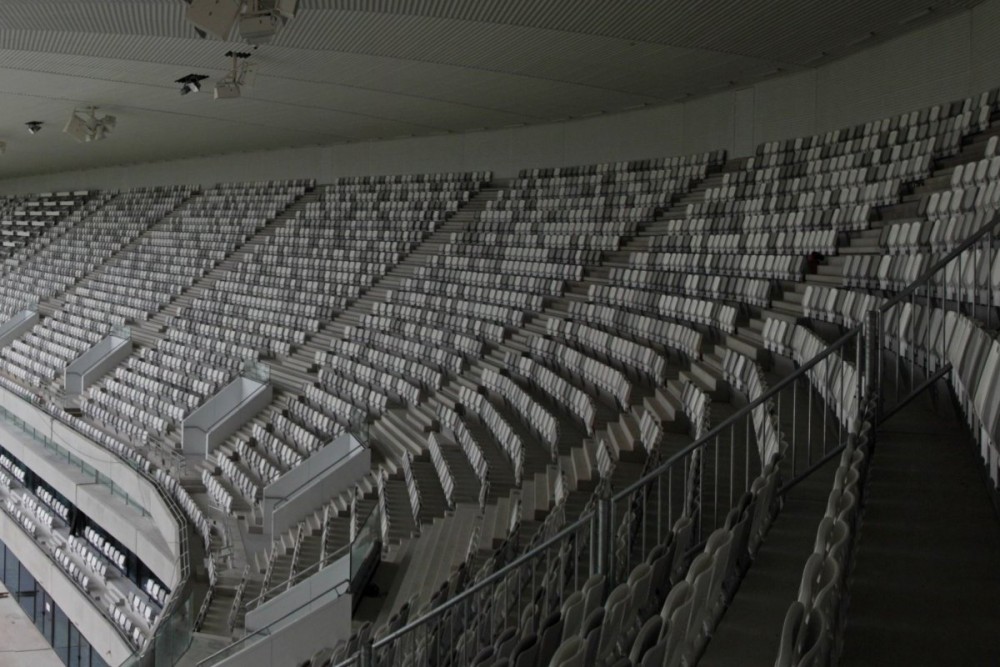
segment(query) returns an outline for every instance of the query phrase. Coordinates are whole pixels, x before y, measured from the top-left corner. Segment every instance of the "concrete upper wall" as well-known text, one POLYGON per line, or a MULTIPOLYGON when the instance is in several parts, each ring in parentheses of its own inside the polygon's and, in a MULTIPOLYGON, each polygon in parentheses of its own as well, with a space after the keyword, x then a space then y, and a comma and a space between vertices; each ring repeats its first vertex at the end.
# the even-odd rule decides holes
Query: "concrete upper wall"
POLYGON ((172 184, 209 184, 221 181, 304 178, 327 182, 338 176, 492 169, 498 177, 513 176, 520 168, 580 164, 682 154, 725 148, 734 156, 749 155, 760 142, 821 132, 972 95, 1000 84, 1000 0, 988 0, 970 10, 818 68, 794 72, 747 87, 737 88, 687 102, 625 113, 545 125, 453 135, 225 155, 70 172, 0 181, 0 193, 32 192, 76 188, 112 188, 172 184))
POLYGON ((52 597, 70 620, 108 665, 119 665, 133 653, 131 648, 109 619, 95 609, 93 600, 89 599, 81 590, 42 548, 15 523, 6 519, 0 522, 0 539, 21 562, 38 582, 52 597))
POLYGON ((64 461, 38 442, 4 422, 0 421, 0 434, 4 447, 75 505, 109 534, 134 553, 163 582, 172 589, 176 587, 181 575, 178 557, 180 546, 179 528, 166 504, 149 481, 114 455, 27 402, 15 397, 4 388, 0 388, 0 402, 27 425, 74 454, 114 483, 149 512, 149 516, 142 516, 132 507, 126 506, 120 498, 113 497, 109 489, 89 479, 75 466, 64 461))

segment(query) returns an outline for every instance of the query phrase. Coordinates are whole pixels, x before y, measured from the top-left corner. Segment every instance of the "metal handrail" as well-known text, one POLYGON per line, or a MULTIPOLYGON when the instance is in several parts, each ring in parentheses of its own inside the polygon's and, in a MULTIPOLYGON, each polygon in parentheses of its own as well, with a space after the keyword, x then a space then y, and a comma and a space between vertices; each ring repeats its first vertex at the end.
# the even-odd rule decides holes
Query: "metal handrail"
POLYGON ((1000 225, 1000 216, 995 216, 993 221, 985 225, 926 270, 905 289, 897 293, 880 306, 879 311, 885 313, 891 308, 903 302, 905 298, 913 294, 930 281, 932 277, 943 269, 955 259, 1000 225))
MULTIPOLYGON (((860 335, 863 328, 859 325, 843 335, 810 360, 800 365, 796 371, 773 385, 767 391, 721 422, 697 440, 673 455, 611 498, 612 504, 623 499, 673 468, 681 460, 706 445, 727 428, 750 415, 757 408, 771 400, 785 388, 804 377, 812 369, 860 335)), ((565 540, 585 526, 592 526, 596 513, 591 510, 547 539, 495 572, 433 610, 382 638, 373 644, 373 650, 384 647, 422 626, 432 622, 485 589, 504 579, 508 574, 537 557, 553 546, 565 540)))
POLYGON ((445 604, 438 607, 417 619, 389 634, 374 643, 373 648, 379 648, 388 644, 400 637, 419 627, 428 623, 446 613, 453 607, 471 598, 484 589, 504 579, 509 574, 524 564, 529 562, 550 547, 560 542, 565 538, 578 532, 582 528, 591 524, 594 514, 591 512, 584 515, 560 531, 531 550, 523 554, 499 570, 488 576, 452 598, 445 604))
POLYGON ((350 553, 354 543, 343 546, 336 551, 299 572, 293 574, 287 579, 271 587, 246 603, 247 608, 260 606, 270 599, 272 599, 282 592, 286 591, 296 584, 308 578, 334 561, 342 558, 345 553, 350 553))
POLYGON ((678 451, 652 471, 643 476, 612 497, 613 501, 619 501, 643 487, 672 468, 674 464, 696 450, 705 446, 728 427, 751 414, 753 410, 777 396, 781 390, 802 378, 807 372, 844 346, 861 333, 863 327, 859 324, 843 335, 810 360, 800 365, 796 371, 783 378, 758 397, 711 429, 699 439, 678 451))
MULTIPOLYGON (((266 626, 246 635, 234 642, 225 646, 219 650, 196 663, 196 667, 205 667, 216 664, 225 658, 243 649, 253 641, 270 635, 274 626, 280 624, 313 604, 313 600, 308 600, 266 626)), ((347 592, 350 582, 348 578, 338 583, 333 589, 338 591, 341 595, 347 592)))

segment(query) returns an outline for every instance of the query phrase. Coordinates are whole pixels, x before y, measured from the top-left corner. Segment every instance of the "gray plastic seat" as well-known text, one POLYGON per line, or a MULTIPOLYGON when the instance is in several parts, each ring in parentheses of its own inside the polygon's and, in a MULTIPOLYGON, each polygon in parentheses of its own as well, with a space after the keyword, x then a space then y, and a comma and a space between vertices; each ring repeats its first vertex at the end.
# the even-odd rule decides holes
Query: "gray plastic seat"
POLYGON ((691 542, 693 531, 693 522, 688 516, 683 516, 674 523, 673 531, 674 556, 670 571, 670 580, 673 585, 684 578, 684 559, 688 548, 691 542))
POLYGON ((581 637, 585 642, 585 651, 584 656, 585 664, 590 665, 595 664, 605 618, 606 614, 606 610, 602 607, 596 609, 585 619, 584 624, 581 630, 581 637))
POLYGON ((562 639, 563 627, 563 621, 561 613, 556 611, 544 619, 540 625, 538 633, 539 640, 538 653, 538 657, 536 663, 539 667, 543 667, 547 665, 557 650, 562 639))
POLYGON ((686 631, 688 639, 692 641, 698 636, 708 600, 713 578, 715 561, 713 554, 702 552, 696 556, 692 562, 685 580, 691 585, 692 595, 692 606, 688 627, 686 631))
POLYGON ((558 648, 547 667, 584 667, 585 643, 579 636, 572 636, 562 643, 558 648))
POLYGON ((563 622, 561 637, 564 641, 574 636, 578 636, 584 620, 585 600, 583 593, 580 591, 576 591, 568 597, 563 604, 561 614, 563 622))
POLYGON ((666 545, 660 544, 655 547, 646 558, 652 569, 650 585, 651 602, 655 608, 661 606, 670 588, 669 574, 673 559, 673 540, 666 545))
POLYGON ((632 665, 639 665, 645 654, 654 646, 659 642, 660 635, 663 623, 660 615, 652 615, 642 626, 636 636, 629 651, 628 658, 632 665))
POLYGON ((606 580, 604 575, 594 575, 585 582, 582 591, 584 598, 584 606, 583 613, 585 619, 596 609, 601 607, 604 596, 604 592, 606 580))
POLYGON ((616 587, 608 597, 604 607, 605 612, 598 649, 598 658, 603 658, 611 654, 618 644, 626 620, 626 616, 630 609, 631 589, 628 583, 623 583, 616 587))
POLYGON ((685 579, 676 584, 668 595, 660 614, 663 625, 661 632, 661 639, 668 639, 665 649, 665 655, 675 655, 679 661, 687 642, 693 602, 693 590, 690 583, 685 579))
POLYGON ((800 634, 802 636, 801 651, 796 667, 823 667, 827 664, 829 649, 828 637, 829 633, 826 618, 820 610, 814 610, 808 617, 800 634))
POLYGON ((534 667, 537 662, 538 649, 539 649, 537 636, 532 633, 522 638, 513 649, 509 659, 511 667, 534 667))
POLYGON ((472 663, 472 667, 483 667, 486 665, 491 664, 494 660, 494 651, 492 646, 487 646, 480 651, 475 657, 472 663))
POLYGON ((640 614, 644 616, 649 607, 653 591, 652 581, 653 577, 653 569, 649 564, 644 562, 634 567, 628 578, 627 582, 629 589, 629 608, 627 612, 633 619, 626 619, 625 626, 638 625, 637 620, 640 614))
POLYGON ((805 607, 800 601, 794 601, 786 612, 779 644, 779 650, 777 659, 774 667, 792 667, 797 664, 803 642, 802 631, 805 618, 805 607))
POLYGON ((494 642, 494 651, 497 658, 508 657, 516 644, 518 640, 518 635, 516 630, 511 627, 507 627, 494 642))

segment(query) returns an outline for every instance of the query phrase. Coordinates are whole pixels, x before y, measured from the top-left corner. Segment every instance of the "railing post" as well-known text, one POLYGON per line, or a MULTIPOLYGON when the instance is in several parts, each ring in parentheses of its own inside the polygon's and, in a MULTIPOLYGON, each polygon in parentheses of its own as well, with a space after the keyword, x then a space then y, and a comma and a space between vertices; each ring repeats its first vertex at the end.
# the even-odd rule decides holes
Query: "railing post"
POLYGON ((866 390, 869 399, 875 402, 876 424, 881 420, 882 408, 881 355, 882 350, 881 339, 881 313, 877 308, 868 312, 865 322, 864 335, 866 346, 865 362, 866 390))
POLYGON ((369 639, 361 644, 359 658, 360 667, 374 667, 375 662, 374 660, 373 639, 369 639))
POLYGON ((613 568, 613 560, 611 552, 612 540, 612 504, 609 484, 599 484, 597 503, 596 522, 597 533, 596 538, 597 545, 596 556, 596 574, 603 574, 608 582, 612 582, 613 568))

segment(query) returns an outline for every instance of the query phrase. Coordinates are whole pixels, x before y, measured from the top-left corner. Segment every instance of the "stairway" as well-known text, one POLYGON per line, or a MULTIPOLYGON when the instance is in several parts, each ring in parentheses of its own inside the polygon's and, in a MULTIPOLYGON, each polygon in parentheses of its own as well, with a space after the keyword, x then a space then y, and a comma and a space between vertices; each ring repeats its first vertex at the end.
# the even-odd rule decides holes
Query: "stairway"
POLYGON ((849 606, 841 665, 848 667, 891 664, 908 665, 1000 665, 1000 561, 1000 525, 987 489, 977 445, 973 442, 943 380, 934 392, 925 391, 880 427, 870 470, 870 483, 849 589, 849 606))
POLYGON ((232 269, 244 260, 245 256, 255 251, 264 238, 272 236, 290 220, 294 220, 307 204, 318 200, 315 191, 309 190, 278 215, 257 231, 255 235, 193 284, 150 319, 135 326, 132 332, 134 342, 149 347, 154 347, 162 337, 170 317, 176 316, 181 309, 189 305, 211 288, 221 277, 224 272, 232 269))
POLYGON ((851 232, 839 242, 838 255, 825 258, 819 265, 815 274, 806 274, 804 282, 796 284, 793 291, 798 297, 792 299, 786 292, 786 301, 774 305, 790 314, 802 317, 801 298, 809 284, 824 287, 843 287, 843 268, 849 255, 884 255, 880 242, 883 228, 889 225, 924 219, 919 213, 922 202, 932 194, 950 189, 953 170, 956 166, 983 159, 987 142, 997 132, 995 119, 992 126, 985 131, 969 135, 956 155, 933 161, 931 175, 921 182, 911 184, 909 191, 905 190, 898 204, 880 207, 876 219, 871 221, 868 230, 851 232))
MULTIPOLYGON (((783 507, 775 518, 739 588, 716 628, 698 664, 702 667, 733 667, 737 665, 771 665, 776 660, 784 616, 791 602, 797 599, 802 570, 812 550, 818 526, 824 514, 840 457, 834 457, 791 489, 785 494, 783 507)), ((808 422, 804 417, 809 411, 808 392, 800 391, 794 394, 798 402, 798 418, 795 423, 797 433, 792 432, 792 409, 783 410, 780 428, 792 442, 794 438, 804 439, 808 434, 808 422)), ((781 461, 781 479, 787 483, 792 476, 790 456, 781 461)), ((812 406, 817 424, 824 410, 817 400, 812 406)), ((791 395, 786 390, 784 397, 786 408, 791 405, 791 395)))

